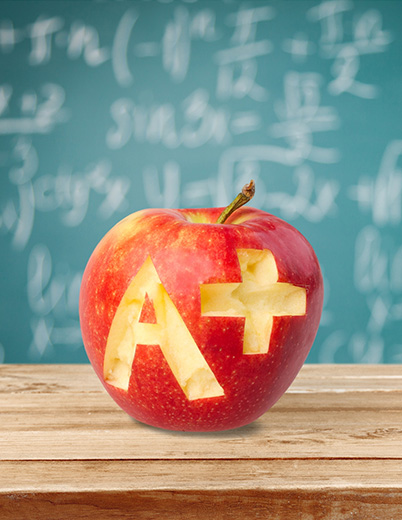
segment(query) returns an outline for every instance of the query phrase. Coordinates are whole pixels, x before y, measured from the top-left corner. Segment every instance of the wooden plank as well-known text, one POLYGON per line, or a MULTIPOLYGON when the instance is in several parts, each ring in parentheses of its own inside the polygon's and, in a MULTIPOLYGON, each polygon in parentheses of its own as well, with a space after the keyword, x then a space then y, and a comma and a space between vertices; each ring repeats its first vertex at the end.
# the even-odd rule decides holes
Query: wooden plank
POLYGON ((73 393, 74 394, 106 393, 90 364, 77 364, 55 365, 45 364, 41 365, 33 364, 30 365, 12 364, 8 365, 0 365, 0 403, 5 394, 11 394, 15 393, 22 394, 60 394, 64 395, 73 393))
POLYGON ((26 495, 13 495, 9 497, 0 497, 0 513, 2 520, 73 520, 245 520, 399 520, 402 516, 401 493, 390 488, 386 493, 380 490, 367 491, 358 489, 334 493, 330 490, 321 490, 317 492, 303 491, 277 491, 267 492, 263 490, 191 492, 163 491, 149 492, 140 492, 133 490, 125 492, 111 491, 96 493, 41 493, 34 496, 26 495))
MULTIPOLYGON (((23 393, 35 394, 40 393, 106 393, 102 385, 89 364, 51 365, 16 365, 0 365, 0 394, 23 393)), ((346 392, 351 390, 370 391, 376 390, 383 391, 402 391, 402 365, 319 365, 305 364, 287 392, 331 392, 339 389, 346 392)))
POLYGON ((350 518, 361 520, 395 520, 402 517, 402 366, 323 366, 305 365, 291 388, 269 412, 250 425, 233 431, 204 434, 169 432, 149 427, 129 418, 109 397, 89 365, 46 366, 0 365, 0 519, 5 520, 123 519, 235 520, 239 519, 294 520, 343 520, 350 518))
POLYGON ((149 427, 131 419, 116 405, 103 389, 89 365, 50 366, 13 366, 0 366, 0 387, 4 390, 0 397, 0 460, 28 460, 151 459, 317 458, 357 457, 386 458, 400 458, 402 450, 402 404, 399 375, 402 371, 400 366, 382 367, 341 366, 329 367, 305 366, 292 387, 268 413, 250 425, 233 431, 204 434, 169 432, 149 427), (396 389, 381 390, 389 378, 396 389), (333 392, 330 381, 336 381, 341 392, 333 392), (374 381, 376 390, 371 390, 374 381))
MULTIPOLYGON (((68 420, 68 410, 53 428, 20 429, 11 427, 0 432, 0 456, 1 460, 100 459, 195 459, 278 458, 313 458, 317 457, 328 458, 347 457, 400 458, 402 450, 402 411, 378 414, 374 411, 368 413, 339 410, 335 412, 306 413, 302 411, 294 414, 269 412, 252 424, 237 430, 207 434, 168 432, 145 426, 119 414, 115 414, 116 420, 104 413, 104 424, 95 428, 83 425, 78 428, 68 420)), ((54 418, 44 412, 44 420, 54 418)), ((2 421, 7 422, 7 418, 3 416, 2 421)))
POLYGON ((210 434, 184 434, 159 431, 135 424, 125 429, 110 428, 96 429, 92 431, 60 428, 50 431, 3 432, 0 437, 0 448, 1 460, 66 460, 71 459, 84 460, 97 459, 101 460, 116 459, 183 459, 292 458, 351 458, 366 457, 382 459, 387 458, 400 458, 402 449, 401 440, 402 431, 401 414, 389 417, 387 421, 376 419, 374 413, 370 418, 372 424, 362 424, 352 412, 337 423, 337 416, 331 415, 324 425, 319 422, 322 418, 316 418, 306 415, 302 421, 295 421, 286 417, 277 425, 269 424, 266 416, 262 420, 240 430, 210 434))
POLYGON ((214 461, 170 461, 167 465, 161 461, 134 462, 120 461, 98 462, 48 462, 10 463, 1 463, 1 486, 4 490, 0 495, 0 517, 5 520, 41 518, 41 520, 102 519, 197 520, 207 518, 214 520, 260 519, 295 520, 344 520, 348 518, 363 520, 394 520, 402 518, 402 484, 401 465, 395 461, 382 461, 383 472, 378 476, 378 463, 374 461, 360 460, 345 465, 345 461, 275 461, 223 461, 218 464, 214 461), (12 484, 3 483, 7 477, 12 484))
POLYGON ((50 461, 0 461, 0 494, 6 495, 19 494, 77 492, 131 491, 134 487, 137 491, 217 491, 258 489, 267 491, 284 490, 301 490, 316 491, 324 489, 335 491, 356 489, 368 491, 379 490, 387 491, 391 488, 402 493, 402 459, 388 460, 358 459, 354 460, 336 459, 273 459, 239 460, 166 460, 50 461), (377 471, 381 465, 381 472, 377 471))

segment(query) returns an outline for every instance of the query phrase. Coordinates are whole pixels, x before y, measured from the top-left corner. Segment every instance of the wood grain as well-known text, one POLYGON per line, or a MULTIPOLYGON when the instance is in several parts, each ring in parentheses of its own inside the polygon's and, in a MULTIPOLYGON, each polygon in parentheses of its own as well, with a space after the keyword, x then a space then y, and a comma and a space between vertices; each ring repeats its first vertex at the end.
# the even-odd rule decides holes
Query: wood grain
POLYGON ((402 519, 402 366, 389 366, 305 365, 289 390, 271 410, 251 425, 227 432, 200 434, 162 431, 134 421, 118 408, 105 391, 89 365, 2 365, 0 372, 0 518, 18 520, 37 518, 43 520, 127 518, 144 519, 220 519, 253 518, 297 520, 402 519))

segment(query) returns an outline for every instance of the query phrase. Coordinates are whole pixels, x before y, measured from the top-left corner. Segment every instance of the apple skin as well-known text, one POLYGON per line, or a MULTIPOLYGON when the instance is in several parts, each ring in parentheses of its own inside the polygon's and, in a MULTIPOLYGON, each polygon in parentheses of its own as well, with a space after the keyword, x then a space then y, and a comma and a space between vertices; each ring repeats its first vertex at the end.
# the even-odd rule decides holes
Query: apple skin
POLYGON ((132 417, 146 424, 170 430, 191 431, 218 431, 236 428, 254 421, 274 405, 291 384, 305 361, 317 333, 323 305, 323 282, 319 264, 311 245, 293 226, 275 216, 251 207, 242 207, 223 224, 214 224, 223 208, 185 210, 155 209, 142 210, 125 218, 113 227, 99 243, 90 258, 84 273, 81 287, 79 308, 83 341, 91 364, 107 391, 119 406, 132 417), (130 283, 149 255, 165 288, 178 310, 201 352, 224 390, 225 396, 188 400, 176 380, 159 347, 155 345, 137 345, 128 391, 110 385, 103 377, 103 363, 109 331, 117 308, 130 283), (200 285, 207 283, 227 283, 242 282, 236 249, 269 249, 275 257, 280 282, 287 282, 306 289, 306 313, 302 316, 274 317, 268 354, 243 355, 243 317, 201 317, 200 285), (202 223, 189 222, 195 215, 202 219, 202 223))

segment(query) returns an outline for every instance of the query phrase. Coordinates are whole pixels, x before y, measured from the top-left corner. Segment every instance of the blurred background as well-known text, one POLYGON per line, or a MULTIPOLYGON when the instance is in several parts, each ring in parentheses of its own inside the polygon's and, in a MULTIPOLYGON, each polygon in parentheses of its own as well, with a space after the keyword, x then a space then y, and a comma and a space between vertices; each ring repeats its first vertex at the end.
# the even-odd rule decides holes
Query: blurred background
POLYGON ((0 363, 71 363, 87 361, 80 334, 78 300, 81 277, 90 254, 103 235, 125 215, 146 207, 205 207, 226 205, 252 177, 258 190, 252 204, 290 222, 305 235, 315 249, 323 270, 326 296, 321 326, 307 362, 344 363, 402 363, 402 2, 350 0, 306 1, 145 0, 126 2, 23 2, 0 2, 0 363))

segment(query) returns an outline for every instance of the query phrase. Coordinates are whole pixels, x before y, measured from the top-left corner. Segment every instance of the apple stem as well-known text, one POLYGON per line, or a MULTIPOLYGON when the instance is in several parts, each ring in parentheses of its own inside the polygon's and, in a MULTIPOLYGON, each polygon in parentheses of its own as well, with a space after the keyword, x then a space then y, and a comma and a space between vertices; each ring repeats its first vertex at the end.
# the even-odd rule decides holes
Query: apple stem
POLYGON ((222 212, 216 222, 218 224, 224 224, 231 214, 242 206, 250 201, 253 197, 255 193, 255 184, 252 179, 249 184, 247 184, 243 187, 241 192, 237 196, 222 212))

